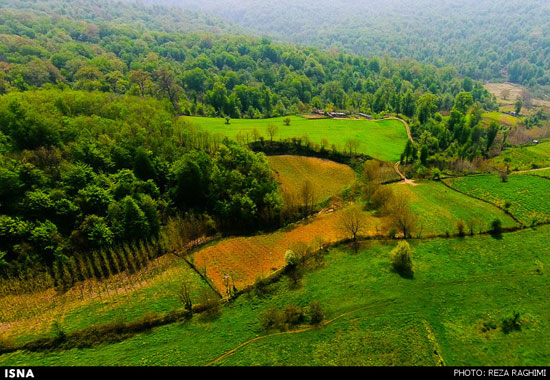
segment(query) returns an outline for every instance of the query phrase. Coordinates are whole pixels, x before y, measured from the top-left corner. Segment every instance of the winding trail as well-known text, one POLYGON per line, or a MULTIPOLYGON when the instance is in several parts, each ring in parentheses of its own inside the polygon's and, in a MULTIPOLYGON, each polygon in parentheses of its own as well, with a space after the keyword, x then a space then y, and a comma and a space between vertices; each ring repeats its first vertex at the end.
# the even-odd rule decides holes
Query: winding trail
MULTIPOLYGON (((395 172, 403 179, 403 183, 409 185, 414 186, 418 185, 415 182, 411 180, 406 178, 406 177, 399 169, 400 162, 399 161, 394 164, 393 165, 395 172)), ((410 141, 414 143, 414 140, 411 133, 409 124, 404 120, 398 117, 394 116, 390 117, 385 118, 390 119, 397 120, 403 123, 406 129, 407 134, 410 141)))
MULTIPOLYGON (((295 330, 281 332, 258 336, 248 340, 233 348, 214 360, 202 366, 209 366, 217 364, 220 361, 232 355, 242 348, 253 342, 263 339, 272 337, 276 336, 285 335, 296 334, 317 329, 323 328, 336 321, 346 316, 357 312, 363 310, 375 307, 379 307, 378 303, 377 305, 369 304, 341 314, 329 320, 320 323, 320 324, 299 329, 295 330)), ((392 302, 396 300, 390 299, 389 301, 392 302)))
POLYGON ((406 184, 413 186, 415 186, 419 185, 412 180, 406 178, 406 177, 399 169, 400 162, 399 161, 392 165, 396 173, 403 179, 403 183, 406 184))
POLYGON ((394 116, 390 117, 385 118, 387 119, 391 119, 400 121, 405 125, 408 137, 410 141, 414 143, 410 129, 410 127, 408 123, 404 120, 398 117, 394 116))

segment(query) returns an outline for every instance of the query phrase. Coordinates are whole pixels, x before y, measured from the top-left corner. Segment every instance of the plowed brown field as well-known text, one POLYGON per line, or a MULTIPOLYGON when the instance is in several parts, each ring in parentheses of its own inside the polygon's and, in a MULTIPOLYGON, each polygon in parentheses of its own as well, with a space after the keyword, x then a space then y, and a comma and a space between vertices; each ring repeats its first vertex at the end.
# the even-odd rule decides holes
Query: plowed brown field
MULTIPOLYGON (((241 237, 229 238, 195 253, 194 262, 197 267, 206 271, 206 275, 211 279, 219 291, 224 294, 225 290, 224 279, 226 275, 232 278, 238 290, 254 283, 258 276, 268 276, 285 265, 284 256, 286 251, 297 243, 311 244, 318 237, 322 237, 325 243, 331 243, 345 238, 345 234, 339 226, 339 216, 341 211, 331 213, 319 215, 305 222, 290 230, 282 231, 249 237, 241 237)), ((365 213, 365 234, 374 235, 384 222, 382 219, 374 217, 365 213)))

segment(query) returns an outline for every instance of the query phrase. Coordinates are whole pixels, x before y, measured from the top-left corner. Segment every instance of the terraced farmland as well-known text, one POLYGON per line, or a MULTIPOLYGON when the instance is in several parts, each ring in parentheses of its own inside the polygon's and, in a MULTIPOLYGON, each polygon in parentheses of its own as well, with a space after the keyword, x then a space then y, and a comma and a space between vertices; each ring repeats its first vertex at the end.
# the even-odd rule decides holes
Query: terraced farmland
MULTIPOLYGON (((262 234, 250 237, 241 237, 229 238, 197 252, 194 256, 194 263, 201 270, 205 270, 207 277, 211 278, 222 295, 225 291, 224 279, 228 276, 234 281, 237 288, 241 289, 246 286, 253 284, 259 276, 268 276, 285 265, 284 253, 298 243, 310 244, 320 237, 324 243, 331 243, 342 239, 346 237, 339 225, 339 212, 332 212, 327 214, 317 216, 310 221, 303 222, 294 227, 268 234, 262 234)), ((366 228, 363 234, 378 234, 385 222, 366 213, 364 215, 366 228)))

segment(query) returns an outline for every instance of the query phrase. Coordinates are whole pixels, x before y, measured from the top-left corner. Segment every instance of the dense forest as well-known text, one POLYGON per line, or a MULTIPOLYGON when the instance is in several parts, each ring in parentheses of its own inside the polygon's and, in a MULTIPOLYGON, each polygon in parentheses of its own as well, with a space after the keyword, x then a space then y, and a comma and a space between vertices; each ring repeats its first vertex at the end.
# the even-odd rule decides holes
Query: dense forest
MULTIPOLYGON (((0 57, 3 64, 0 80, 0 91, 5 92, 12 88, 23 90, 39 87, 47 83, 67 83, 76 89, 158 96, 169 99, 177 111, 186 114, 256 118, 275 116, 304 111, 308 107, 346 109, 379 113, 383 111, 400 111, 403 102, 410 102, 426 91, 438 95, 438 107, 443 110, 451 110, 455 95, 464 89, 463 81, 452 68, 421 64, 408 60, 398 61, 328 53, 315 49, 276 44, 267 39, 159 32, 133 28, 117 23, 96 24, 59 17, 42 16, 6 11, 1 16, 1 33, 0 57)), ((488 108, 494 107, 494 99, 476 83, 478 90, 475 100, 483 103, 488 108)))
POLYGON ((453 65, 463 74, 476 79, 493 80, 507 80, 534 88, 550 85, 550 4, 544 0, 527 2, 517 0, 464 1, 440 0, 387 0, 353 1, 306 0, 300 1, 282 0, 275 3, 265 0, 230 0, 226 1, 208 0, 145 0, 146 3, 173 4, 204 11, 237 24, 283 40, 332 48, 342 51, 367 56, 377 56, 388 54, 393 57, 411 57, 420 61, 439 65, 453 65))

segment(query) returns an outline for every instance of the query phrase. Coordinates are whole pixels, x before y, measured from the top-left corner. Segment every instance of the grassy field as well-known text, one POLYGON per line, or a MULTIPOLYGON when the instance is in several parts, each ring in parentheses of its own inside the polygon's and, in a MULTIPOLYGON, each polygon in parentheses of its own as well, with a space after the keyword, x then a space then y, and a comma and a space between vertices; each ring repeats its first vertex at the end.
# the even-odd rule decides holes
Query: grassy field
POLYGON ((90 295, 88 284, 84 284, 83 297, 78 286, 65 293, 57 293, 52 289, 36 294, 0 298, 0 307, 9 311, 0 321, 0 339, 10 338, 19 341, 25 341, 50 332, 51 326, 54 321, 61 323, 66 333, 89 326, 120 320, 126 322, 134 321, 150 312, 162 312, 182 306, 177 294, 181 284, 188 283, 193 298, 198 299, 204 294, 214 295, 214 293, 202 279, 183 261, 171 256, 163 256, 151 265, 154 273, 143 280, 138 276, 131 282, 114 277, 109 283, 93 283, 94 294, 90 295), (102 290, 102 294, 97 293, 98 288, 102 290), (106 287, 110 287, 109 293, 106 292, 106 287))
POLYGON ((220 134, 234 139, 238 133, 244 134, 249 133, 249 141, 253 141, 252 132, 255 128, 266 139, 270 138, 266 130, 269 123, 278 126, 278 132, 273 139, 309 136, 313 144, 320 144, 322 138, 326 138, 330 144, 335 144, 339 150, 344 150, 346 141, 350 139, 357 139, 360 143, 357 151, 385 161, 398 161, 408 139, 405 126, 399 120, 391 120, 371 121, 361 120, 309 119, 293 116, 289 126, 284 125, 283 118, 261 119, 232 119, 227 126, 224 119, 219 118, 185 117, 195 124, 214 134, 220 134))
POLYGON ((475 233, 482 232, 490 230, 490 223, 497 217, 501 219, 505 228, 518 225, 511 217, 498 208, 445 187, 442 183, 431 181, 417 181, 417 186, 409 186, 398 183, 391 185, 394 192, 405 192, 411 201, 411 209, 419 218, 419 225, 424 235, 442 234, 448 232, 455 235, 457 232, 456 223, 461 219, 466 225, 471 219, 476 221, 475 233))
POLYGON ((298 193, 305 181, 309 180, 313 186, 316 202, 317 203, 321 202, 336 194, 339 194, 355 180, 355 173, 349 166, 318 158, 284 155, 282 156, 269 156, 268 160, 271 167, 275 172, 276 179, 284 190, 290 192, 298 193))
POLYGON ((450 185, 459 190, 486 200, 503 207, 509 202, 509 211, 516 217, 526 225, 530 225, 535 221, 541 222, 550 219, 550 184, 548 180, 540 177, 525 175, 514 175, 509 177, 508 181, 503 183, 499 177, 495 175, 484 175, 482 176, 472 176, 446 180, 450 185))
POLYGON ((489 112, 482 115, 482 120, 484 125, 488 125, 492 122, 496 122, 496 123, 508 126, 517 126, 521 120, 518 118, 504 113, 498 112, 489 112))
POLYGON ((334 248, 325 259, 325 266, 307 273, 298 289, 291 288, 286 278, 270 286, 267 294, 261 296, 245 295, 225 306, 219 317, 209 320, 197 317, 188 322, 161 327, 116 344, 105 344, 95 348, 43 353, 18 352, 0 357, 0 365, 124 365, 206 365, 250 339, 267 335, 261 328, 259 315, 270 306, 281 309, 291 303, 304 307, 314 300, 321 302, 331 322, 327 326, 291 334, 270 335, 252 342, 216 363, 221 365, 434 365, 441 358, 446 365, 550 365, 550 322, 547 272, 539 268, 550 268, 550 227, 505 234, 499 240, 486 235, 460 239, 437 239, 414 242, 415 275, 413 279, 403 278, 390 270, 389 253, 395 243, 369 242, 356 256, 347 248, 334 248), (505 332, 502 323, 515 312, 520 312, 521 329, 505 332))
POLYGON ((535 168, 550 167, 550 140, 535 145, 513 148, 504 151, 498 156, 494 157, 491 161, 493 165, 498 165, 503 166, 508 165, 512 171, 527 170, 535 168))

